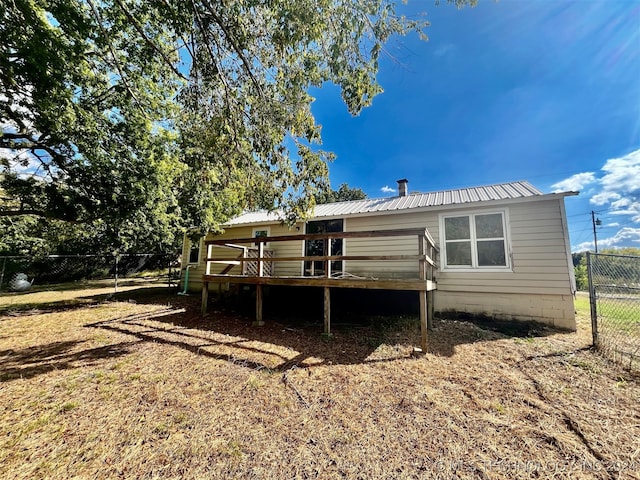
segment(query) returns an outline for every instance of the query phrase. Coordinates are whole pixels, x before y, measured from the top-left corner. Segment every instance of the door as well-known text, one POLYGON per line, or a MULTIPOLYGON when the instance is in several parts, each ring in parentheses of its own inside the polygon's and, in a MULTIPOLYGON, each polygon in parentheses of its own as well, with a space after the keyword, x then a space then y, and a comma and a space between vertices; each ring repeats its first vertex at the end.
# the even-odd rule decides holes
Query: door
MULTIPOLYGON (((305 242, 305 256, 318 256, 343 255, 343 239, 332 239, 330 243, 324 240, 309 240, 305 242)), ((306 230, 306 234, 320 233, 343 232, 343 219, 336 220, 312 221, 307 223, 306 230)), ((325 276, 324 261, 306 261, 304 271, 305 276, 325 276)), ((342 272, 343 266, 343 261, 331 261, 331 273, 342 272)))

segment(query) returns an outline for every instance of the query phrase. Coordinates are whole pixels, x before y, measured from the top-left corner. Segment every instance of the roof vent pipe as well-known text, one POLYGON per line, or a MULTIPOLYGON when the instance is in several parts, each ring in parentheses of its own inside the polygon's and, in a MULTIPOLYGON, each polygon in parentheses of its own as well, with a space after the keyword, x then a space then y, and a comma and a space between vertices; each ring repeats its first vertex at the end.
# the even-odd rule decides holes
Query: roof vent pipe
POLYGON ((399 197, 407 196, 408 192, 408 180, 406 179, 399 179, 401 180, 397 180, 398 186, 399 197))

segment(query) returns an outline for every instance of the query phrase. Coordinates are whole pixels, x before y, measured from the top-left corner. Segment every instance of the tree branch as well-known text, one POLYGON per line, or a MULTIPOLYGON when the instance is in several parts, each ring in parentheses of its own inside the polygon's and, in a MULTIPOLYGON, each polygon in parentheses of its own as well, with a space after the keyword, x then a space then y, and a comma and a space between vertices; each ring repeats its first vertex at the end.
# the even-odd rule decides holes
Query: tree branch
POLYGON ((30 215, 39 216, 45 218, 52 218, 52 216, 41 210, 31 209, 9 210, 0 210, 0 217, 4 217, 23 216, 30 215))
MULTIPOLYGON (((144 109, 131 88, 121 68, 113 47, 112 43, 108 40, 107 41, 108 47, 114 62, 114 66, 118 72, 127 91, 132 98, 138 106, 140 110, 143 114, 146 113, 144 109)), ((100 14, 91 0, 87 0, 94 17, 97 22, 100 30, 107 40, 109 37, 108 33, 104 30, 103 22, 100 14)))
POLYGON ((208 2, 208 0, 204 0, 203 3, 209 12, 209 13, 215 22, 222 30, 234 50, 241 60, 247 73, 260 94, 263 94, 261 86, 254 75, 250 64, 244 53, 235 40, 234 36, 230 32, 227 27, 208 2))
POLYGON ((44 143, 40 140, 36 139, 31 135, 26 133, 19 133, 3 132, 0 138, 0 148, 4 148, 14 150, 28 150, 35 154, 36 149, 45 151, 54 159, 63 159, 65 156, 59 152, 53 147, 44 143), (17 140, 22 140, 27 141, 24 143, 14 141, 17 140))
POLYGON ((142 37, 147 45, 159 54, 167 66, 169 66, 174 73, 187 82, 188 78, 183 75, 175 66, 160 48, 147 36, 134 16, 125 7, 121 0, 115 0, 115 2, 136 30, 142 37))
MULTIPOLYGON (((6 217, 29 216, 36 216, 42 218, 58 220, 74 224, 83 224, 87 223, 87 220, 74 220, 62 218, 50 212, 44 211, 46 210, 32 209, 4 210, 0 209, 0 217, 6 217)), ((90 220, 96 220, 94 218, 90 220)))

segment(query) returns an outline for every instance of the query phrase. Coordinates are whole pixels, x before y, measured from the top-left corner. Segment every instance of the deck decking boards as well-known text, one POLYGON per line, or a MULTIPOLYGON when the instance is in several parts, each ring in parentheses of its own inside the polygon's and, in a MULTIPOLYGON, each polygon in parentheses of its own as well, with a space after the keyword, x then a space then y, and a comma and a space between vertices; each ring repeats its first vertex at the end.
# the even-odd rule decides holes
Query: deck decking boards
POLYGON ((397 290, 422 291, 430 291, 436 289, 435 282, 428 280, 411 279, 373 278, 337 278, 315 277, 263 277, 232 275, 204 275, 202 280, 206 283, 228 283, 262 285, 295 286, 329 287, 334 288, 351 288, 397 290))

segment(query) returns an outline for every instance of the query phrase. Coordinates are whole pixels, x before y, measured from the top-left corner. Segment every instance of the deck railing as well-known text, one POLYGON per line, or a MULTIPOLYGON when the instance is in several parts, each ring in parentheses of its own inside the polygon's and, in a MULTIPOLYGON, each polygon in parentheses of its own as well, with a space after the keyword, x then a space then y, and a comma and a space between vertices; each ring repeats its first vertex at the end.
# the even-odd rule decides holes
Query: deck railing
MULTIPOLYGON (((415 279, 433 280, 438 249, 427 229, 397 229, 395 230, 386 230, 351 232, 334 232, 278 236, 241 238, 210 240, 205 242, 207 255, 206 262, 206 275, 216 276, 228 274, 234 266, 239 266, 243 276, 261 277, 266 276, 275 276, 273 264, 279 262, 304 262, 323 262, 322 276, 326 278, 333 278, 332 262, 343 261, 378 261, 385 262, 416 261, 415 279), (416 237, 416 254, 377 255, 314 255, 280 256, 274 255, 274 249, 266 249, 264 244, 271 243, 301 241, 327 241, 326 251, 331 252, 331 244, 335 239, 370 238, 380 238, 382 237, 416 237), (238 256, 233 258, 213 255, 215 247, 235 249, 240 252, 238 256), (217 274, 212 273, 212 268, 214 264, 228 265, 221 273, 217 274), (249 263, 254 268, 246 268, 249 263)), ((313 274, 309 277, 318 277, 313 274)))
POLYGON ((436 288, 435 280, 436 262, 438 248, 427 229, 397 229, 355 232, 333 232, 249 238, 217 239, 206 241, 206 272, 203 276, 202 303, 203 315, 206 311, 209 288, 209 283, 223 283, 256 284, 256 325, 262 325, 262 285, 305 286, 324 287, 324 333, 330 336, 330 288, 351 288, 405 290, 417 291, 419 295, 422 352, 427 350, 427 329, 431 327, 433 315, 433 292, 436 288), (280 242, 290 242, 325 241, 327 246, 322 250, 331 254, 331 243, 338 239, 372 239, 386 237, 414 237, 416 241, 415 254, 375 255, 317 255, 275 256, 265 248, 266 243, 272 245, 280 242), (337 261, 416 262, 415 276, 411 278, 375 278, 368 276, 357 276, 341 273, 338 279, 332 272, 332 263, 337 261), (299 275, 295 276, 274 275, 273 265, 278 262, 311 262, 312 267, 316 262, 323 262, 322 276, 299 275), (212 255, 214 247, 220 247, 237 250, 239 255, 233 258, 212 255), (211 267, 215 264, 227 265, 222 272, 217 274, 211 273, 211 267), (229 274, 235 266, 240 266, 240 275, 229 274))

